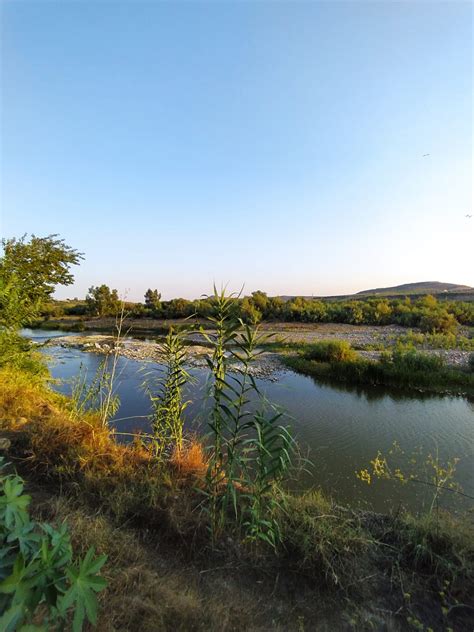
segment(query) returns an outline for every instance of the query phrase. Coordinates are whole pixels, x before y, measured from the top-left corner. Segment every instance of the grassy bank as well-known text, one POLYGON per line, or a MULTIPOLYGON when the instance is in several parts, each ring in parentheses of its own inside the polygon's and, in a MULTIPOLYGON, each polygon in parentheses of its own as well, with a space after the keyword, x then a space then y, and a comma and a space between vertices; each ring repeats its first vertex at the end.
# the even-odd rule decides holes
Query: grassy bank
POLYGON ((283 360, 287 366, 298 372, 323 380, 332 380, 354 384, 381 385, 393 387, 420 389, 436 392, 462 392, 470 395, 474 394, 474 375, 472 371, 457 369, 446 366, 441 357, 421 353, 412 348, 395 347, 392 351, 383 353, 379 360, 371 360, 363 358, 345 341, 329 341, 300 347, 295 354, 284 354, 283 360))
POLYGON ((158 461, 139 442, 127 447, 116 443, 113 435, 93 413, 76 418, 71 401, 51 391, 40 374, 35 377, 16 367, 0 369, 0 405, 1 435, 12 442, 7 455, 27 481, 37 515, 57 522, 68 521, 76 549, 80 552, 91 546, 110 557, 103 571, 110 584, 100 597, 99 630, 285 630, 405 629, 470 630, 473 622, 474 550, 472 527, 444 514, 414 518, 403 513, 393 516, 354 511, 340 506, 316 492, 295 496, 276 490, 273 512, 282 534, 276 549, 245 538, 231 520, 216 540, 210 537, 208 514, 202 510, 202 488, 207 459, 198 442, 187 440, 183 451, 166 461, 158 461))

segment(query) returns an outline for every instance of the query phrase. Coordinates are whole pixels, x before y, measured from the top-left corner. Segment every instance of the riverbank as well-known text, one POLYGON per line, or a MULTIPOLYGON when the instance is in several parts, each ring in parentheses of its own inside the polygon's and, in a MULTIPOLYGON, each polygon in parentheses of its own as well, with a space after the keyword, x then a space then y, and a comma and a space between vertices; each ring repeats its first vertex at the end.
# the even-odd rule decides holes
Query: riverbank
POLYGON ((68 521, 75 546, 81 551, 92 545, 110 557, 104 571, 110 585, 100 598, 99 630, 266 630, 309 631, 383 629, 471 630, 473 625, 474 555, 472 526, 443 513, 414 518, 402 512, 390 516, 342 508, 316 491, 298 497, 281 492, 275 511, 283 536, 277 549, 242 540, 237 529, 228 527, 215 542, 209 538, 206 513, 199 510, 203 497, 197 492, 206 464, 189 449, 179 459, 157 464, 141 445, 118 446, 108 428, 100 425, 92 413, 80 419, 71 418, 72 402, 52 392, 42 380, 12 369, 3 369, 0 376, 0 424, 2 438, 10 442, 8 456, 27 481, 27 491, 33 495, 37 514, 58 521, 68 521))
POLYGON ((421 391, 458 395, 474 395, 474 372, 468 360, 466 364, 456 365, 448 364, 445 354, 421 352, 410 346, 398 346, 381 353, 355 351, 348 342, 335 340, 321 342, 299 348, 297 352, 285 355, 283 359, 286 365, 293 370, 323 381, 331 380, 353 384, 380 385, 385 386, 417 389, 421 391))
MULTIPOLYGON (((122 338, 118 343, 113 336, 104 334, 79 335, 56 336, 45 343, 45 347, 53 347, 74 348, 89 353, 109 354, 115 352, 122 357, 141 362, 164 362, 160 346, 156 341, 144 340, 128 337, 122 338)), ((279 355, 270 351, 266 351, 257 356, 248 371, 253 377, 277 382, 279 373, 287 370, 279 355)), ((207 359, 211 352, 200 334, 196 334, 190 339, 186 349, 186 366, 196 368, 207 368, 207 359)), ((235 357, 229 366, 229 371, 238 371, 243 367, 235 357)))
MULTIPOLYGON (((424 352, 441 357, 450 366, 464 368, 468 366, 470 354, 474 352, 474 328, 460 327, 457 334, 426 334, 396 325, 374 326, 337 323, 301 323, 263 322, 260 326, 262 333, 268 336, 268 349, 275 347, 291 347, 295 349, 326 340, 338 340, 347 341, 365 357, 369 359, 378 359, 383 351, 390 349, 399 342, 412 344, 424 352)), ((136 338, 165 335, 170 327, 179 328, 185 326, 197 329, 202 327, 212 331, 209 321, 202 319, 192 319, 185 321, 181 319, 125 319, 123 326, 124 331, 136 338)), ((82 319, 70 317, 38 321, 35 327, 47 330, 56 330, 68 332, 99 332, 103 334, 115 334, 116 321, 112 318, 100 318, 82 319)), ((202 337, 196 332, 188 337, 197 344, 202 341, 202 337)))

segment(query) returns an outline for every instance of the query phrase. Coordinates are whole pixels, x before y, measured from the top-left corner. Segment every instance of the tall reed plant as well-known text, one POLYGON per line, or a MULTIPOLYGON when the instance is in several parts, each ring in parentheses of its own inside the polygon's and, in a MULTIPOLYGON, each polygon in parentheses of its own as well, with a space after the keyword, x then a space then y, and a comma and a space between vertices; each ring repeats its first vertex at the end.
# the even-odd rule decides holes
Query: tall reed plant
POLYGON ((272 414, 269 419, 263 403, 264 398, 252 373, 252 365, 263 350, 259 347, 268 341, 269 335, 262 335, 258 326, 251 326, 236 318, 233 306, 235 295, 226 296, 225 289, 219 292, 214 288, 213 298, 215 313, 210 319, 216 328, 214 333, 200 332, 213 349, 208 361, 211 376, 210 393, 212 404, 209 419, 211 453, 206 481, 206 509, 209 513, 211 529, 214 538, 218 537, 230 518, 246 531, 247 537, 254 539, 259 538, 275 545, 278 539, 276 525, 267 516, 272 486, 283 477, 290 464, 293 443, 288 429, 278 423, 282 413, 272 414))
POLYGON ((184 400, 183 390, 186 385, 192 381, 191 376, 185 367, 187 359, 187 352, 184 340, 185 331, 176 331, 171 327, 163 343, 158 347, 163 360, 164 367, 158 381, 158 389, 156 393, 147 386, 153 408, 152 419, 152 448, 156 457, 162 457, 165 452, 173 450, 181 452, 183 445, 184 412, 190 402, 184 400))

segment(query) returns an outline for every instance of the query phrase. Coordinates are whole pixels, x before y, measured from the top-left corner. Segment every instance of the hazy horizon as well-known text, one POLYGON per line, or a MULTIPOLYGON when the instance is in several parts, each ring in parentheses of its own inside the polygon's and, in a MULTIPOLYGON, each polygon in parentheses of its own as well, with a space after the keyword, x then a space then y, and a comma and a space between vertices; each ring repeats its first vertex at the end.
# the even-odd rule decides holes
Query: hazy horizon
MULTIPOLYGON (((338 296, 348 296, 367 291, 377 289, 372 287, 362 288, 346 294, 314 294, 308 295, 285 292, 277 294, 266 292, 265 288, 255 288, 249 289, 243 284, 239 287, 231 287, 228 283, 216 284, 216 289, 220 290, 221 288, 225 287, 227 293, 231 293, 241 296, 248 296, 254 291, 259 290, 265 292, 270 296, 279 296, 283 297, 300 296, 319 298, 338 296)), ((159 289, 157 288, 143 288, 142 295, 137 288, 126 288, 118 293, 121 300, 133 302, 143 302, 145 291, 148 289, 159 289)), ((163 295, 161 292, 161 299, 166 301, 177 298, 181 298, 189 300, 196 300, 213 294, 213 284, 196 294, 183 295, 173 294, 163 295)), ((86 292, 81 295, 73 295, 71 292, 71 286, 62 288, 55 293, 54 298, 58 300, 84 300, 86 292)), ((468 285, 463 283, 456 284, 454 285, 468 285)), ((397 287, 395 286, 384 286, 382 289, 386 287, 397 287)), ((439 283, 451 283, 442 281, 439 283)), ((438 281, 431 281, 432 284, 438 281)), ((473 289, 470 285, 468 289, 473 289)), ((420 284, 425 281, 419 281, 420 284)), ((400 286, 405 284, 396 284, 400 286)))
POLYGON ((432 279, 474 286, 472 251, 474 232, 472 175, 472 4, 460 2, 444 3, 240 3, 14 2, 2 2, 2 100, 1 236, 59 233, 70 245, 86 254, 73 286, 59 289, 56 297, 83 297, 90 286, 105 283, 134 300, 141 300, 147 287, 156 288, 166 297, 196 298, 211 291, 213 283, 249 293, 260 288, 270 295, 335 295, 432 279))

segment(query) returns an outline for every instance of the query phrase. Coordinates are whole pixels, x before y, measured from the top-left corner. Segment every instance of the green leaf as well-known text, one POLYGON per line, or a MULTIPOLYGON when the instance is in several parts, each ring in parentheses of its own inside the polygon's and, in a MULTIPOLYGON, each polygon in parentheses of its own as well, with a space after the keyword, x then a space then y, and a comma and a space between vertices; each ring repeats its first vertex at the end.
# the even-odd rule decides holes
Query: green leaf
POLYGON ((63 616, 69 608, 74 605, 75 611, 73 622, 73 632, 81 632, 86 615, 88 619, 92 624, 96 624, 98 604, 95 593, 103 589, 107 586, 106 580, 96 574, 107 560, 107 556, 103 555, 94 560, 94 549, 90 548, 86 555, 78 567, 70 569, 66 573, 71 584, 69 588, 59 601, 58 606, 63 616))
POLYGON ((24 486, 22 479, 17 476, 9 476, 2 481, 3 485, 3 494, 0 498, 0 517, 3 518, 7 530, 16 525, 26 524, 29 520, 28 514, 26 510, 31 500, 30 496, 22 494, 24 486))
POLYGON ((4 632, 13 632, 16 630, 18 625, 24 617, 24 614, 22 606, 18 604, 8 609, 3 615, 0 619, 0 629, 4 632))

